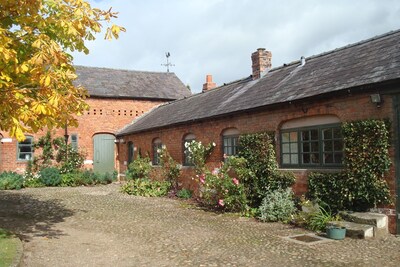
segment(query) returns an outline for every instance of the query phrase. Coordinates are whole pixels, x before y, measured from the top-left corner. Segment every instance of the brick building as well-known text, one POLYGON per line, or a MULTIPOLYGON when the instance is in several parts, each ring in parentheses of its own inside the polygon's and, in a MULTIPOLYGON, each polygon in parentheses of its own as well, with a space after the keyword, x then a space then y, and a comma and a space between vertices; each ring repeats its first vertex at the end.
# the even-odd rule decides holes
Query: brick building
MULTIPOLYGON (((93 168, 99 172, 111 172, 116 169, 115 137, 115 132, 152 108, 162 103, 190 96, 190 92, 174 73, 134 71, 76 66, 78 76, 77 83, 82 85, 87 89, 90 96, 87 100, 90 109, 78 118, 79 127, 66 129, 70 141, 88 154, 85 163, 85 168, 93 168)), ((37 140, 48 131, 46 130, 33 135, 27 135, 27 141, 19 143, 5 132, 0 132, 0 137, 2 141, 0 145, 0 172, 9 170, 22 172, 25 168, 28 160, 34 156, 34 152, 31 146, 31 142, 37 140)), ((54 130, 54 136, 65 136, 65 129, 54 130)))
MULTIPOLYGON (((119 161, 119 170, 122 174, 127 169, 127 162, 136 156, 137 152, 148 153, 153 160, 157 158, 157 150, 153 148, 164 144, 174 159, 183 164, 182 186, 195 189, 197 185, 192 182, 193 168, 186 163, 184 142, 194 139, 206 143, 215 142, 217 146, 210 158, 208 164, 214 166, 223 160, 223 154, 235 154, 239 134, 267 131, 275 131, 277 161, 281 169, 293 171, 297 178, 294 190, 298 193, 305 192, 307 185, 306 177, 310 171, 338 171, 342 170, 343 142, 338 131, 341 122, 373 118, 379 119, 388 118, 393 122, 390 152, 393 164, 387 179, 393 196, 399 195, 400 168, 399 161, 400 146, 398 140, 400 133, 399 119, 400 111, 400 31, 394 31, 374 38, 321 54, 305 58, 271 69, 271 53, 262 48, 251 54, 253 74, 246 78, 215 88, 211 76, 208 76, 202 92, 187 98, 158 106, 118 132, 116 137, 124 142, 118 143, 119 161), (332 142, 331 148, 322 150, 322 142, 332 142)), ((391 232, 399 231, 400 203, 397 197, 395 208, 382 210, 388 214, 391 223, 391 232)))

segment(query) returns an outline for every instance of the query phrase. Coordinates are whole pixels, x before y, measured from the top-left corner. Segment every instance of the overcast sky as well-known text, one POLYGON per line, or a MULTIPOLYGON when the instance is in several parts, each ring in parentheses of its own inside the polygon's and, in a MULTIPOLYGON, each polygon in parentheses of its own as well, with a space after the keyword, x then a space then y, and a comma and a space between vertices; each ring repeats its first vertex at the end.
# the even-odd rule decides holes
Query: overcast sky
POLYGON ((104 9, 111 7, 120 13, 116 23, 125 27, 128 31, 122 34, 117 41, 105 41, 101 35, 94 41, 88 43, 90 55, 74 54, 74 63, 78 65, 150 71, 166 71, 165 67, 160 65, 166 62, 165 52, 171 52, 170 60, 175 66, 170 68, 170 72, 175 72, 185 85, 189 84, 193 92, 200 92, 205 79, 206 74, 212 74, 214 81, 218 85, 249 76, 251 72, 251 53, 262 47, 272 52, 272 66, 276 67, 297 60, 302 56, 308 57, 400 28, 400 0, 334 0, 330 1, 324 0, 279 0, 139 0, 91 0, 92 6, 104 9))

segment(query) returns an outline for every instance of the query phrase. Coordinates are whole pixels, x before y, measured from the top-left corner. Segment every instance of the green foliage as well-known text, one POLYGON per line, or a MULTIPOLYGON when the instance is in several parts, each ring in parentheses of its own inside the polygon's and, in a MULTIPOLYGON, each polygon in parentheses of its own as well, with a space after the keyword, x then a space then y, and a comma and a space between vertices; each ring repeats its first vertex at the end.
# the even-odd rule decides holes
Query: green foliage
POLYGON ((41 148, 43 154, 35 156, 29 169, 29 173, 35 173, 39 171, 44 168, 53 167, 58 167, 61 173, 69 173, 82 168, 85 157, 85 154, 82 152, 73 148, 71 144, 66 145, 64 137, 53 138, 50 131, 48 131, 45 136, 41 137, 34 145, 35 148, 41 148))
POLYGON ((192 198, 192 191, 188 189, 182 189, 177 192, 177 197, 185 199, 189 199, 192 198))
POLYGON ((14 172, 4 172, 0 174, 0 189, 3 190, 21 189, 23 186, 23 176, 14 172))
POLYGON ((17 253, 17 249, 18 247, 17 245, 18 239, 14 238, 12 234, 5 230, 1 228, 0 229, 0 267, 14 266, 13 262, 16 257, 17 253))
POLYGON ((204 173, 206 161, 211 154, 214 149, 216 145, 214 142, 211 143, 206 146, 203 145, 201 141, 198 142, 194 140, 190 142, 185 143, 185 147, 186 147, 185 153, 188 153, 188 157, 190 158, 192 163, 194 164, 196 172, 196 174, 200 175, 200 174, 204 173))
POLYGON ((307 225, 310 230, 315 231, 324 231, 328 223, 329 222, 338 220, 338 217, 332 215, 331 211, 328 208, 326 209, 321 206, 319 206, 319 208, 316 212, 309 214, 309 217, 307 225))
POLYGON ((149 179, 149 175, 152 169, 151 161, 149 157, 141 157, 139 154, 138 157, 133 161, 129 164, 128 169, 126 173, 126 179, 130 180, 133 179, 149 179))
POLYGON ((312 199, 320 200, 329 205, 333 211, 337 211, 345 209, 350 208, 350 194, 349 189, 347 183, 348 181, 346 172, 334 173, 320 173, 312 172, 308 177, 308 196, 312 199))
POLYGON ((167 181, 153 181, 149 179, 138 178, 129 182, 121 187, 121 191, 130 195, 150 197, 157 197, 166 196, 171 186, 171 183, 167 181))
POLYGON ((61 177, 60 172, 57 168, 53 167, 48 167, 50 168, 45 168, 40 171, 40 176, 39 181, 45 185, 48 186, 59 186, 61 183, 61 177))
POLYGON ((293 194, 292 189, 288 188, 286 189, 279 189, 269 192, 266 197, 262 201, 260 208, 259 206, 260 214, 260 220, 265 221, 269 221, 274 222, 279 221, 286 222, 290 220, 291 216, 295 211, 295 204, 293 200, 293 194))
POLYGON ((243 180, 243 176, 246 172, 246 160, 242 158, 229 157, 226 163, 221 163, 221 168, 216 168, 211 172, 207 170, 202 174, 198 175, 199 183, 200 181, 201 201, 207 206, 217 208, 227 211, 239 211, 243 212, 248 209, 246 196, 243 184, 239 181, 243 180), (232 178, 230 174, 234 172, 238 175, 232 178))
POLYGON ((24 187, 29 187, 34 188, 43 187, 47 186, 41 181, 40 177, 40 174, 34 174, 30 175, 26 173, 25 172, 24 179, 24 187))
POLYGON ((278 167, 274 146, 274 133, 262 133, 240 135, 240 145, 239 156, 245 158, 247 161, 247 167, 250 171, 243 181, 245 188, 247 197, 249 198, 250 202, 253 207, 257 207, 261 204, 262 199, 266 197, 269 192, 280 189, 285 189, 293 185, 295 181, 295 176, 291 173, 285 172, 285 173, 277 171, 278 167))
POLYGON ((171 183, 173 188, 176 189, 178 188, 178 179, 181 174, 181 167, 170 155, 165 146, 164 146, 160 152, 160 164, 162 168, 162 173, 164 178, 171 183))
POLYGON ((114 174, 107 173, 103 174, 95 173, 93 171, 89 170, 85 170, 83 171, 77 171, 70 173, 61 174, 61 186, 83 186, 101 184, 108 184, 115 180, 115 178, 116 178, 114 174))
POLYGON ((342 127, 345 148, 344 152, 346 156, 344 162, 345 168, 342 173, 334 174, 330 174, 314 173, 309 176, 309 196, 314 199, 319 199, 326 203, 335 211, 342 209, 347 209, 357 211, 365 211, 380 204, 391 204, 390 192, 388 185, 384 178, 385 173, 389 170, 391 162, 388 149, 389 147, 389 131, 390 123, 382 120, 365 120, 359 121, 344 123, 342 127))

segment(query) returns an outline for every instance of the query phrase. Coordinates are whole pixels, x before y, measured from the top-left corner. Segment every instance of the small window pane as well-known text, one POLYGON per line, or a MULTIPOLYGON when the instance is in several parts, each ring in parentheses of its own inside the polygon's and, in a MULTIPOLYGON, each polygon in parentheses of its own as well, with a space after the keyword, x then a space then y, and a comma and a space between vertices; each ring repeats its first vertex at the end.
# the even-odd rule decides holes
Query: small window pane
POLYGON ((291 163, 290 160, 290 154, 283 154, 282 159, 283 164, 290 164, 291 163))
POLYGON ((309 164, 310 162, 310 155, 308 154, 303 154, 303 163, 305 164, 309 164))
POLYGON ((312 153, 310 157, 311 161, 311 163, 319 163, 319 154, 315 153, 312 153))
POLYGON ((339 128, 333 128, 333 135, 335 139, 340 139, 342 138, 341 129, 339 128))
POLYGON ((294 164, 298 164, 298 155, 296 154, 294 155, 293 153, 291 156, 291 163, 294 164))
POLYGON ((341 141, 334 141, 334 151, 342 151, 343 149, 343 142, 341 141))
POLYGON ((335 153, 334 156, 335 163, 341 164, 343 159, 343 154, 341 153, 335 153))
POLYGON ((327 154, 324 154, 324 162, 329 164, 330 163, 334 163, 333 155, 329 153, 325 153, 327 154))
POLYGON ((302 140, 304 141, 308 141, 310 138, 309 131, 302 131, 302 140))
POLYGON ((282 133, 282 143, 285 143, 290 141, 290 137, 289 133, 282 133))
POLYGON ((298 153, 298 144, 296 143, 291 143, 290 145, 290 149, 291 153, 298 153))
POLYGON ((302 151, 305 152, 310 152, 310 144, 308 143, 303 143, 302 146, 302 151))
POLYGON ((332 141, 326 141, 324 142, 324 146, 323 148, 325 152, 333 151, 332 141))
POLYGON ((323 138, 324 140, 328 139, 332 139, 332 130, 330 129, 324 129, 323 131, 322 129, 323 138))
POLYGON ((293 142, 297 142, 298 138, 298 136, 297 132, 291 132, 290 135, 290 141, 293 142))
POLYGON ((318 152, 319 150, 319 146, 318 142, 312 142, 311 145, 311 151, 314 152, 318 152))
POLYGON ((285 153, 290 153, 290 144, 283 144, 282 147, 282 152, 285 153))
POLYGON ((312 130, 310 131, 311 135, 311 140, 318 140, 318 130, 312 130))

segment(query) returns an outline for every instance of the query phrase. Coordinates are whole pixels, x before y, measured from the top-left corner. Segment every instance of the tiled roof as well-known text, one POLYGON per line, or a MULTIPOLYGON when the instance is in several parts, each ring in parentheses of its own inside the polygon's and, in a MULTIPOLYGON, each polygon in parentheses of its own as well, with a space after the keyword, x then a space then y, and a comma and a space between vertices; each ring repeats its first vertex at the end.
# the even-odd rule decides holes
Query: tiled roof
POLYGON ((257 108, 269 106, 316 96, 370 84, 400 79, 400 30, 398 30, 338 49, 318 55, 306 58, 306 64, 302 67, 299 60, 284 66, 270 70, 264 77, 253 81, 251 77, 201 93, 192 96, 188 98, 162 105, 145 114, 138 120, 119 131, 118 135, 123 135, 131 133, 214 117, 257 108))
POLYGON ((88 91, 90 96, 105 97, 143 98, 160 99, 174 100, 183 98, 191 95, 190 91, 185 86, 174 73, 137 71, 102 68, 93 67, 75 66, 78 77, 76 83, 84 86, 88 91))

